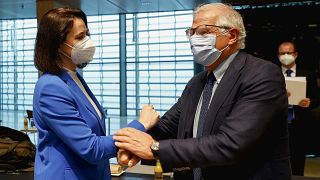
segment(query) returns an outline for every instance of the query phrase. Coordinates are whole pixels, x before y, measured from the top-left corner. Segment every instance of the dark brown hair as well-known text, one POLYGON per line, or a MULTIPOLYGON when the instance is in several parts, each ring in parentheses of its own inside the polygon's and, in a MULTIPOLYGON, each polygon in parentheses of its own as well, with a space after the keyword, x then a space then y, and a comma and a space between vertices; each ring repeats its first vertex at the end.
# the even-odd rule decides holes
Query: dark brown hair
POLYGON ((59 52, 59 47, 61 43, 65 42, 67 34, 70 32, 73 26, 73 22, 75 17, 82 19, 87 27, 87 19, 85 14, 81 9, 75 8, 63 7, 65 8, 56 8, 49 11, 43 16, 40 22, 36 38, 35 46, 34 59, 35 67, 39 70, 43 72, 48 72, 58 74, 61 70, 59 66, 60 57, 59 52))

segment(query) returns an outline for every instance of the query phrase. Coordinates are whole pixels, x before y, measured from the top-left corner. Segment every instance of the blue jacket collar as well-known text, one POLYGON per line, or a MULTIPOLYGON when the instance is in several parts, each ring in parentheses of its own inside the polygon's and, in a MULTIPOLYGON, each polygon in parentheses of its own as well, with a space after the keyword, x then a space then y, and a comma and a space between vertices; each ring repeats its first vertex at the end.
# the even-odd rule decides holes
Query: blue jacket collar
POLYGON ((72 89, 72 90, 76 92, 84 103, 84 104, 90 112, 94 114, 100 125, 100 126, 105 134, 106 130, 105 129, 105 117, 103 108, 101 106, 91 91, 82 77, 79 73, 76 74, 84 87, 86 91, 93 101, 96 104, 100 111, 102 115, 101 121, 100 118, 96 111, 86 96, 79 87, 76 83, 71 77, 66 70, 62 69, 60 74, 57 75, 72 89))

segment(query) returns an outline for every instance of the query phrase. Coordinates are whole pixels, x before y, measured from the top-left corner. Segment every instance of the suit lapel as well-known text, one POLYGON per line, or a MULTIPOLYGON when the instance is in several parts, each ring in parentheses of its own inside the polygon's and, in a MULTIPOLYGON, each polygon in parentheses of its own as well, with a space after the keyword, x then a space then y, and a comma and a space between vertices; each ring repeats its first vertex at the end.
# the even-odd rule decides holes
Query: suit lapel
POLYGON ((104 114, 99 104, 95 98, 92 97, 94 97, 92 93, 89 89, 87 85, 84 81, 82 77, 77 73, 78 77, 85 88, 85 89, 89 95, 96 104, 102 114, 102 118, 101 121, 96 111, 86 96, 79 87, 74 81, 68 73, 64 70, 62 70, 62 74, 60 76, 63 81, 65 81, 68 86, 74 91, 81 100, 86 107, 96 118, 98 122, 104 133, 105 133, 104 120, 104 114))
MULTIPOLYGON (((101 113, 101 121, 100 118, 93 106, 92 106, 90 102, 89 101, 89 106, 86 107, 91 109, 89 110, 94 113, 96 117, 97 118, 100 125, 103 130, 103 132, 106 132, 105 125, 105 118, 104 111, 95 97, 84 80, 77 72, 78 77, 83 85, 86 91, 98 108, 101 113)), ((85 97, 87 100, 86 96, 85 97)))
POLYGON ((305 70, 296 68, 296 77, 302 76, 306 76, 307 72, 305 70))
POLYGON ((238 79, 240 74, 240 70, 242 69, 245 64, 246 54, 240 51, 231 63, 222 78, 215 92, 213 97, 207 114, 205 118, 205 123, 204 128, 203 135, 210 134, 211 131, 213 127, 216 117, 217 114, 220 108, 225 101, 225 100, 236 83, 238 79))

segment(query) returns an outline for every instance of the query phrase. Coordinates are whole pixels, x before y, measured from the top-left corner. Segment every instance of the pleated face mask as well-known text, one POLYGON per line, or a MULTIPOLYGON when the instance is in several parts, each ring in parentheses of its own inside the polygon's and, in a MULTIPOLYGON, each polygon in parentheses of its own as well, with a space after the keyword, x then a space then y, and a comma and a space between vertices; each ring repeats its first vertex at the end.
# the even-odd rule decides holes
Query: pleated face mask
POLYGON ((221 50, 216 49, 216 35, 214 34, 208 34, 204 35, 194 35, 190 37, 190 42, 191 48, 195 61, 196 62, 204 66, 209 66, 215 62, 220 56, 222 53, 228 46, 224 48, 221 50))

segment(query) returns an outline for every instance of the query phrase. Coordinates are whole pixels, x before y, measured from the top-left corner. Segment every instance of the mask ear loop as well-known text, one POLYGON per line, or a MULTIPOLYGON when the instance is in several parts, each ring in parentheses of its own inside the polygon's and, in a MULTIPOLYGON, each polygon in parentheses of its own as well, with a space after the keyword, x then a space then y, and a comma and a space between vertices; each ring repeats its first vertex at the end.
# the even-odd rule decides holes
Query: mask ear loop
POLYGON ((63 43, 72 49, 74 49, 74 47, 65 42, 63 43))
MULTIPOLYGON (((226 33, 230 31, 230 29, 225 29, 225 30, 221 32, 217 35, 215 36, 218 37, 225 34, 226 33)), ((218 51, 222 52, 229 47, 229 44, 227 44, 227 46, 220 50, 218 51)))
MULTIPOLYGON (((72 60, 71 56, 68 55, 59 48, 59 53, 60 53, 71 60, 72 60)), ((68 46, 69 48, 74 49, 74 47, 65 42, 64 41, 64 45, 68 46)))
POLYGON ((229 47, 229 43, 226 47, 219 51, 221 51, 222 52, 229 47))
MULTIPOLYGON (((76 66, 80 69, 82 69, 87 66, 88 63, 83 63, 81 64, 77 64, 76 66)), ((70 59, 72 63, 72 60, 70 56, 69 56, 64 52, 60 49, 59 48, 59 53, 60 53, 70 59)))
POLYGON ((70 59, 72 58, 64 52, 60 49, 59 48, 59 53, 60 53, 66 57, 70 59))

